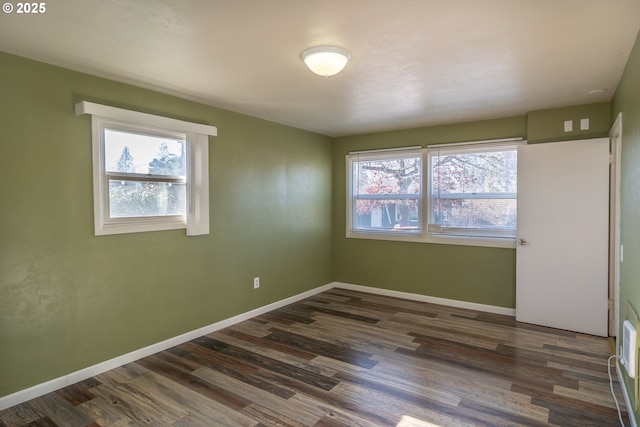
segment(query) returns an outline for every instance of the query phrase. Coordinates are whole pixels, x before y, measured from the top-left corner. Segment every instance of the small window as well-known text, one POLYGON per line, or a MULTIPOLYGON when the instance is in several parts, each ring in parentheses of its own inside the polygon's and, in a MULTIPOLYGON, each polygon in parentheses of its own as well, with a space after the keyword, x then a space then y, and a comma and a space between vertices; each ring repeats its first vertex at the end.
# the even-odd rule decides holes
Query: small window
POLYGON ((86 102, 76 104, 76 114, 92 114, 92 122, 95 234, 99 235, 177 229, 187 229, 187 235, 209 234, 208 157, 208 136, 217 134, 215 127, 193 123, 86 102))
POLYGON ((466 236, 490 238, 515 238, 517 221, 517 146, 511 145, 478 144, 440 147, 434 146, 428 150, 429 177, 428 200, 429 209, 428 224, 428 234, 433 235, 466 236))
POLYGON ((355 153, 348 156, 350 184, 349 199, 349 228, 351 232, 402 234, 422 234, 422 205, 421 201, 422 155, 419 149, 379 151, 377 152, 355 153))

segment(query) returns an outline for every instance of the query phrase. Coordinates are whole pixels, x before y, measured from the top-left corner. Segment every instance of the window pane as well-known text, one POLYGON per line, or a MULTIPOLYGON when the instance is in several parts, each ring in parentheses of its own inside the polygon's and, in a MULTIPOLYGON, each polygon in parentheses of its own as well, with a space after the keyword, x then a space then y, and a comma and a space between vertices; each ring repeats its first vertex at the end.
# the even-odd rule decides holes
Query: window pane
POLYGON ((413 154, 409 156, 371 160, 352 161, 353 180, 352 197, 353 206, 352 213, 352 229, 357 230, 419 232, 421 228, 421 191, 420 187, 421 177, 421 158, 419 154, 413 154))
POLYGON ((152 136, 113 129, 104 129, 106 169, 107 172, 118 172, 175 176, 185 176, 186 167, 185 156, 185 149, 186 145, 185 138, 179 139, 174 139, 167 137, 152 136))
POLYGON ((129 181, 109 180, 109 207, 111 218, 134 217, 186 215, 186 185, 173 183, 129 181))
POLYGON ((440 193, 517 193, 517 150, 512 150, 486 152, 454 154, 446 154, 440 153, 432 156, 432 194, 436 197, 440 193))
POLYGON ((511 229, 515 230, 517 221, 517 199, 436 199, 434 208, 435 222, 443 227, 466 228, 493 229, 511 229))
POLYGON ((388 199, 373 201, 367 200, 356 200, 355 229, 364 230, 385 230, 408 231, 415 231, 420 229, 419 210, 419 200, 415 199, 408 200, 388 199))
POLYGON ((467 235, 508 237, 515 234, 517 219, 517 150, 513 147, 494 148, 482 148, 472 151, 468 148, 445 149, 430 154, 431 181, 430 224, 437 226, 429 229, 444 233, 467 235))

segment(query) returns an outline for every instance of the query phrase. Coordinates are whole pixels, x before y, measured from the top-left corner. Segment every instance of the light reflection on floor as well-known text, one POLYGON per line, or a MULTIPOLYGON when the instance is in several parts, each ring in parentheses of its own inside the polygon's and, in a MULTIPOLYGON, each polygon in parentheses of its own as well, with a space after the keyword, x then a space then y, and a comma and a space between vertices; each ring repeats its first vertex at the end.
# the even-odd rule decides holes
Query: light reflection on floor
POLYGON ((404 415, 396 426, 397 427, 442 427, 439 425, 428 422, 406 415, 404 415))

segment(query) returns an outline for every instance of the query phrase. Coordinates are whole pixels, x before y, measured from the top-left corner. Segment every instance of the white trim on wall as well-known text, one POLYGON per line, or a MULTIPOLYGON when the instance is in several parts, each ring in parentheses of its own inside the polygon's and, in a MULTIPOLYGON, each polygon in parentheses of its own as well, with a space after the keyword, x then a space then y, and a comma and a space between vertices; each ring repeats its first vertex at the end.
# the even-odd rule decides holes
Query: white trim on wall
POLYGON ((333 288, 338 288, 423 302, 506 315, 515 316, 515 310, 507 308, 409 293, 338 282, 333 282, 316 288, 212 324, 148 346, 117 357, 22 390, 0 398, 0 411, 97 375, 110 370, 211 333, 268 312, 304 299, 333 288))
POLYGON ((334 282, 333 287, 392 297, 453 307, 473 310, 491 313, 511 316, 515 316, 515 309, 476 303, 458 300, 448 299, 424 295, 371 287, 338 282, 334 282))
POLYGON ((213 136, 217 136, 217 127, 151 114, 104 105, 85 101, 81 101, 74 105, 75 115, 89 114, 89 115, 124 121, 134 124, 139 123, 143 123, 147 126, 157 127, 171 129, 181 132, 191 132, 213 136))

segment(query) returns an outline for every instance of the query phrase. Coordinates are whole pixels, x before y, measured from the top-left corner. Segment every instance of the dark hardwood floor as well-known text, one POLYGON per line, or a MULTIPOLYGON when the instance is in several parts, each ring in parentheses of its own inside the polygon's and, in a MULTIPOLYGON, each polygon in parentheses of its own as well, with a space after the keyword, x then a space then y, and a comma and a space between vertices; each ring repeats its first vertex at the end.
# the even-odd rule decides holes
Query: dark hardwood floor
MULTIPOLYGON (((607 369, 609 350, 607 339, 518 323, 511 317, 404 300, 339 289, 332 290, 197 339, 0 412, 0 425, 13 426, 319 426, 364 426, 425 427, 464 426, 619 426, 617 413, 609 388, 607 369)), ((624 405, 614 371, 614 387, 624 412, 624 405)))

